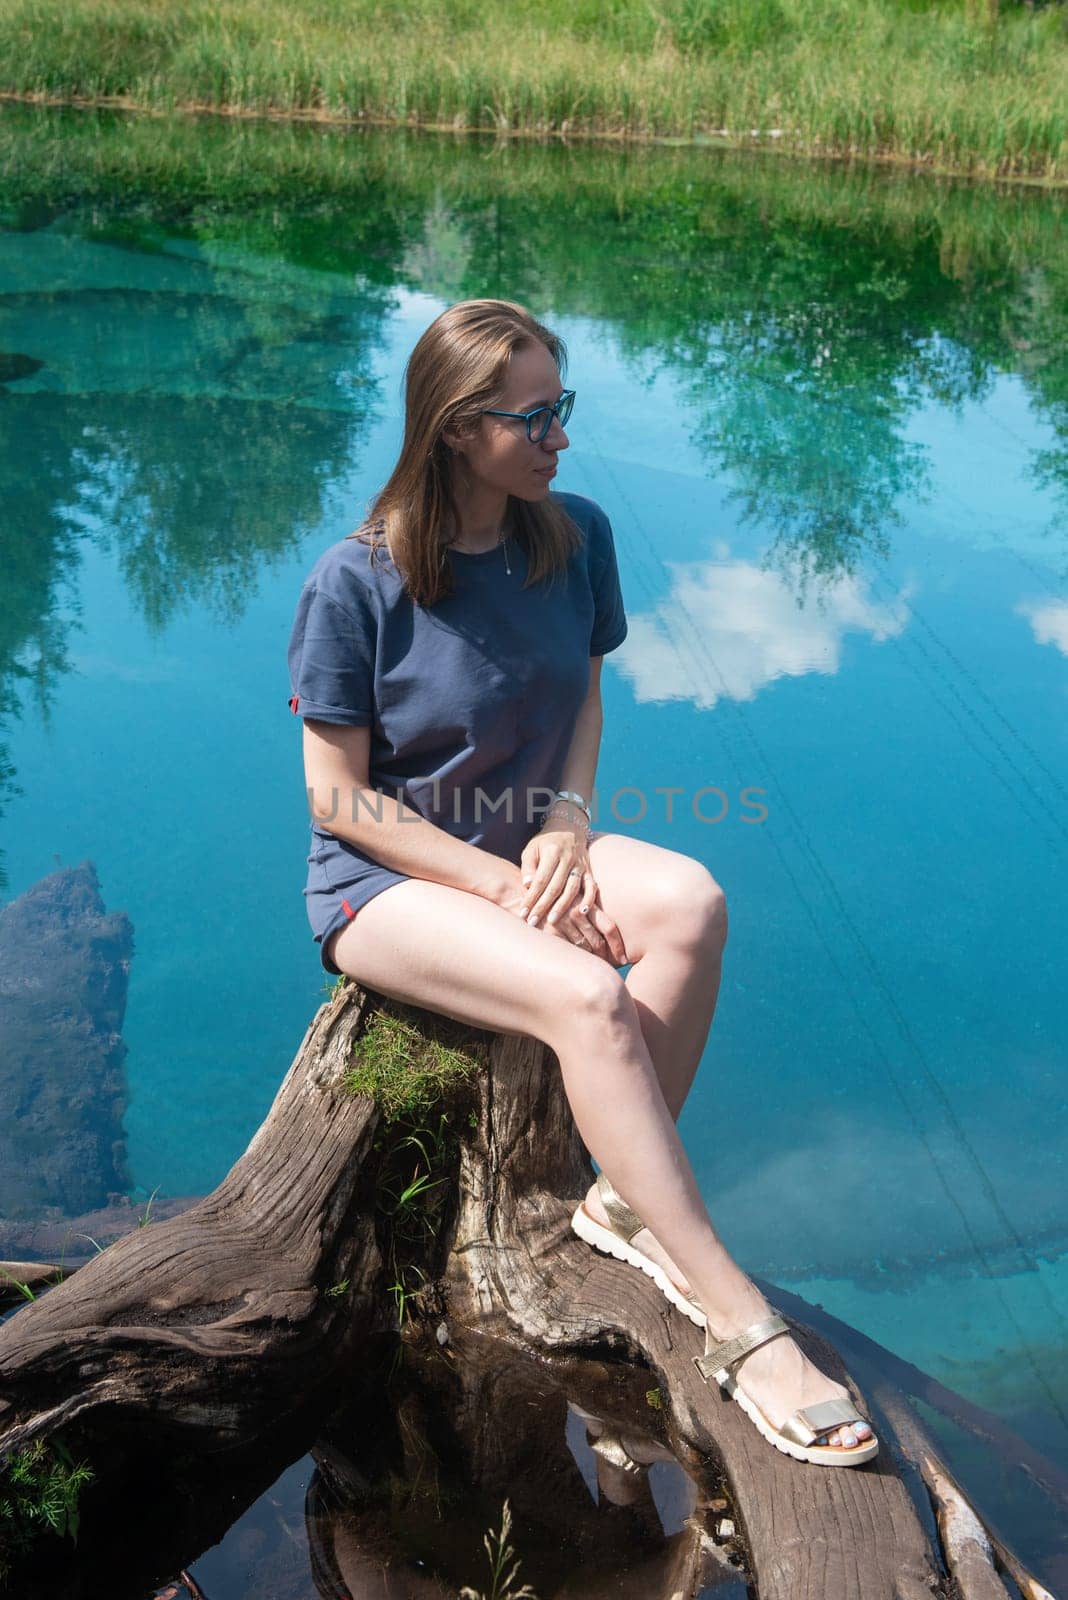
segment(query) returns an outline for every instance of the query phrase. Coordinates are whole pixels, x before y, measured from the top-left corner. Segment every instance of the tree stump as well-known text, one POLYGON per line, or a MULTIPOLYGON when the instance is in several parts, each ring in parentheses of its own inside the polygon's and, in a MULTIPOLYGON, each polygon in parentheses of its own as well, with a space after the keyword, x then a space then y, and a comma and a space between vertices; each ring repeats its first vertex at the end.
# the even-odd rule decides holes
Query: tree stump
MULTIPOLYGON (((180 1451, 185 1464, 268 1450, 283 1428, 314 1442, 333 1403, 402 1320, 403 1342, 440 1375, 452 1439, 472 1496, 508 1487, 516 1504, 531 1502, 531 1482, 575 1479, 564 1436, 567 1417, 584 1419, 597 1458, 633 1488, 652 1461, 675 1457, 696 1487, 684 1535, 644 1573, 648 1600, 688 1593, 741 1573, 760 1600, 901 1600, 1006 1596, 999 1566, 1034 1600, 1046 1593, 1001 1544, 992 1544, 901 1392, 889 1381, 865 1398, 883 1443, 877 1459, 861 1469, 825 1470, 791 1461, 762 1440, 737 1407, 707 1389, 692 1364, 703 1338, 639 1273, 593 1251, 570 1232, 569 1216, 594 1175, 573 1123, 553 1052, 532 1038, 489 1034, 342 981, 311 1023, 262 1127, 217 1190, 180 1215, 134 1229, 0 1325, 0 1453, 4 1458, 57 1435, 107 1483, 134 1438, 141 1454, 180 1451)), ((835 1350, 794 1314, 799 1339, 817 1362, 856 1389, 835 1350)), ((570 1489, 556 1507, 561 1527, 583 1524, 582 1505, 570 1489)), ((344 1451, 324 1447, 324 1470, 344 1479, 344 1451)), ((763 1285, 781 1309, 797 1300, 763 1285)), ((377 1422, 367 1447, 389 1427, 377 1422)))

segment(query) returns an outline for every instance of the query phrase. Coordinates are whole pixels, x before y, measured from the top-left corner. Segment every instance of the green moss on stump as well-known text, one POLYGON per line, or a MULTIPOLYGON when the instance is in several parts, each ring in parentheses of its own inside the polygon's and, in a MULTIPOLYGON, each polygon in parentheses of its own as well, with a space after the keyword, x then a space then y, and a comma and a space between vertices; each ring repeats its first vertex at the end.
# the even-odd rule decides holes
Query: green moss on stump
POLYGON ((442 1231, 453 1202, 461 1141, 455 1124, 477 1128, 478 1118, 466 1088, 486 1062, 487 1044, 478 1039, 478 1030, 390 999, 369 1009, 362 1031, 352 1046, 353 1062, 342 1081, 352 1094, 371 1097, 379 1110, 382 1124, 375 1136, 375 1217, 388 1288, 396 1303, 398 1327, 403 1327, 424 1288, 436 1277, 442 1231))
POLYGON ((351 1093, 373 1097, 386 1123, 420 1118, 459 1084, 469 1081, 484 1064, 484 1052, 458 1046, 428 1034, 425 1029, 392 1012, 378 1009, 353 1047, 354 1064, 344 1077, 344 1085, 351 1093))

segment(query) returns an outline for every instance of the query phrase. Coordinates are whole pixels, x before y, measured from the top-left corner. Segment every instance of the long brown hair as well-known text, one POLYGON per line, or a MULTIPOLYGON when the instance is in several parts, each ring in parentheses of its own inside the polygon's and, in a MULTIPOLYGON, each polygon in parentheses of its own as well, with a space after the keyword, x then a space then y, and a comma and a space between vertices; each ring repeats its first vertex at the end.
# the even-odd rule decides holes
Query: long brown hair
MULTIPOLYGON (((445 544, 460 524, 452 488, 451 455, 442 431, 479 425, 482 411, 499 399, 513 351, 536 341, 545 346, 563 375, 567 354, 562 340, 515 302, 478 298, 455 304, 439 315, 417 340, 405 370, 405 431, 401 451, 389 480, 372 502, 365 522, 350 535, 372 545, 371 559, 384 548, 402 576, 406 592, 413 601, 425 607, 452 593, 454 587, 445 544)), ((560 505, 552 501, 528 502, 509 496, 503 526, 526 553, 528 564, 527 586, 564 567, 582 540, 577 528, 560 505)))

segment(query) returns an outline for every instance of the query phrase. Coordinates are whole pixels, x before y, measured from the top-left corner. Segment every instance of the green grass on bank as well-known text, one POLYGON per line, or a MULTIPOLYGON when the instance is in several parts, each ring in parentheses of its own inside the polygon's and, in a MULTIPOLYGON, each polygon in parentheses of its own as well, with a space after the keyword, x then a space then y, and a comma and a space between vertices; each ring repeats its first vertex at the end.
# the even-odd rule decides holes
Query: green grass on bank
POLYGON ((118 101, 141 109, 187 107, 545 134, 596 134, 620 137, 749 140, 758 129, 761 143, 792 152, 898 159, 942 171, 1063 181, 1068 170, 1068 11, 1061 0, 1030 6, 985 0, 541 0, 533 7, 506 0, 100 0, 7 0, 0 13, 0 92, 65 100, 118 101))

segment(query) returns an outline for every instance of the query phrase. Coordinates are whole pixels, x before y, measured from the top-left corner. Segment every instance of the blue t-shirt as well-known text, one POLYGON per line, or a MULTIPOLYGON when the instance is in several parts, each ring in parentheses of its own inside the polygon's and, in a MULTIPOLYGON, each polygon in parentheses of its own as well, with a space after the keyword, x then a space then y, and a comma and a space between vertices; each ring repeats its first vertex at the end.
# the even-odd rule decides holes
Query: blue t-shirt
MULTIPOLYGON (((382 796, 364 800, 395 818, 397 799, 449 833, 517 864, 557 786, 589 680, 589 660, 619 647, 627 631, 611 527, 601 507, 580 495, 555 495, 584 537, 566 567, 526 589, 527 560, 513 538, 507 544, 509 575, 501 546, 477 554, 449 551, 456 592, 428 609, 411 602, 384 547, 371 563, 370 545, 354 537, 340 540, 322 553, 303 584, 289 645, 290 706, 294 714, 327 722, 370 727, 369 781, 382 796)), ((313 824, 307 895, 312 928, 321 939, 333 899, 351 915, 377 892, 407 877, 330 832, 327 822, 313 824)), ((351 820, 352 796, 338 796, 346 821, 351 820)))

